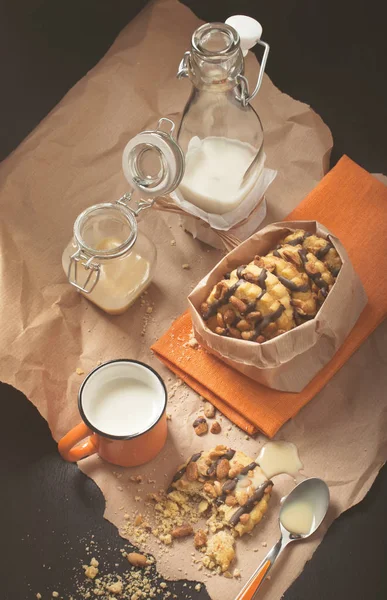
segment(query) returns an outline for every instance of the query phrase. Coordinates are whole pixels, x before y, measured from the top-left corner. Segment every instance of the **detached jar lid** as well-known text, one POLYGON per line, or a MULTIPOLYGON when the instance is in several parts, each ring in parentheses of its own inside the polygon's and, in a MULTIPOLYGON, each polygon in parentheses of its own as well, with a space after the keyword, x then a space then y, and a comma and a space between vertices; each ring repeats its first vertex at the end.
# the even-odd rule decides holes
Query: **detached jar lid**
POLYGON ((125 177, 132 187, 140 192, 141 196, 151 198, 170 193, 179 185, 184 173, 184 156, 182 150, 172 136, 175 126, 171 119, 161 118, 158 123, 156 130, 141 132, 129 141, 124 150, 122 160, 122 166, 125 177), (169 132, 161 129, 165 124, 169 124, 169 132))

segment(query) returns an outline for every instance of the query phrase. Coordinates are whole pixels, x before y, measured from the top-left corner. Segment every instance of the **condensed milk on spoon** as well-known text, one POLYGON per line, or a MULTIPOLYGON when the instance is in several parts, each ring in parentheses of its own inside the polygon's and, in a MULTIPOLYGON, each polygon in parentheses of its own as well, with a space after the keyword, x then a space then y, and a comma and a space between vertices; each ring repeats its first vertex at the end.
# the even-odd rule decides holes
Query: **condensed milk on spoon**
POLYGON ((282 509, 280 519, 283 526, 289 531, 295 534, 302 535, 310 534, 309 533, 313 527, 314 521, 314 512, 312 503, 306 498, 302 500, 295 500, 291 502, 282 509))

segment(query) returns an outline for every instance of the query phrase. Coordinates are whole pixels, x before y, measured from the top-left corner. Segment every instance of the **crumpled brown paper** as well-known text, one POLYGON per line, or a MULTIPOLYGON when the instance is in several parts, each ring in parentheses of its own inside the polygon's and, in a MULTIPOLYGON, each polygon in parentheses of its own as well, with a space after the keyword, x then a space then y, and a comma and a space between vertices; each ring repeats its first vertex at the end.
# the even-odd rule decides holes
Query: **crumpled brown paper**
POLYGON ((363 286, 352 265, 345 249, 337 237, 316 221, 288 221, 267 226, 252 236, 223 258, 197 286, 189 296, 189 302, 195 337, 205 348, 220 358, 229 365, 256 381, 271 388, 289 392, 300 392, 331 359, 351 331, 367 302, 367 298, 363 286), (315 318, 306 322, 283 335, 258 345, 240 340, 220 336, 208 329, 200 314, 200 306, 205 301, 213 287, 227 273, 239 266, 250 262, 256 254, 263 255, 275 248, 279 241, 289 233, 298 229, 302 229, 330 240, 336 249, 342 261, 342 267, 336 282, 315 318))
MULTIPOLYGON (((178 227, 176 216, 148 210, 140 226, 151 235, 158 248, 158 268, 143 306, 137 301, 125 315, 108 317, 75 291, 68 283, 60 265, 62 252, 71 237, 74 220, 81 211, 93 203, 117 199, 128 189, 121 168, 121 154, 128 139, 143 128, 154 126, 161 115, 177 116, 187 100, 190 84, 175 79, 176 67, 200 21, 186 8, 171 0, 151 4, 126 27, 102 61, 81 81, 0 167, 0 257, 1 277, 0 300, 0 378, 24 392, 46 418, 56 440, 79 421, 76 395, 82 379, 76 372, 77 366, 88 372, 101 360, 128 357, 144 360, 162 373, 170 390, 175 381, 149 352, 149 347, 185 308, 188 291, 219 261, 220 253, 195 241, 178 227)), ((302 544, 293 545, 277 565, 271 580, 265 583, 266 598, 277 600, 303 568, 334 518, 366 494, 386 456, 386 414, 380 396, 387 386, 387 372, 382 344, 386 328, 380 327, 312 402, 282 428, 279 438, 297 443, 308 474, 323 477, 331 487, 332 503, 329 516, 316 536, 302 544)), ((270 221, 278 221, 293 208, 323 175, 332 142, 329 130, 309 107, 282 94, 266 75, 260 93, 253 103, 264 124, 268 166, 280 171, 268 194, 270 221)), ((222 421, 223 434, 198 439, 190 426, 201 404, 196 394, 182 385, 171 394, 168 411, 172 416, 166 448, 151 464, 137 469, 117 469, 93 456, 78 465, 99 485, 106 498, 105 516, 120 528, 124 512, 139 508, 133 497, 165 484, 184 457, 223 442, 257 456, 264 437, 247 440, 242 432, 222 421), (145 483, 138 492, 128 478, 137 472, 146 475, 145 483), (147 477, 155 479, 157 484, 147 484, 147 477), (123 472, 119 482, 113 472, 123 472)), ((243 574, 241 582, 208 575, 190 563, 191 541, 176 543, 170 554, 163 554, 155 543, 154 549, 160 571, 172 578, 188 577, 206 580, 212 599, 231 600, 266 552, 263 541, 270 546, 278 536, 277 516, 280 498, 292 485, 291 479, 277 478, 270 512, 254 535, 238 542, 238 566, 243 574)), ((247 57, 247 74, 254 80, 257 66, 254 56, 247 57)))

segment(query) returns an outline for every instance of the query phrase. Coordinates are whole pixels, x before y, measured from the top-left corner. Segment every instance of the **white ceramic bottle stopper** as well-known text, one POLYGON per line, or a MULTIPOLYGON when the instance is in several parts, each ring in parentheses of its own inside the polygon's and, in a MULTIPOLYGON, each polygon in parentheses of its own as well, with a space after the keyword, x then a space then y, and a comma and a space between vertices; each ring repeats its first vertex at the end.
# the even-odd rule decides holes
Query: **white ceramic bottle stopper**
POLYGON ((225 22, 236 30, 240 37, 240 45, 244 58, 247 54, 248 50, 255 46, 262 35, 262 27, 260 23, 251 17, 243 15, 235 15, 228 18, 225 22))

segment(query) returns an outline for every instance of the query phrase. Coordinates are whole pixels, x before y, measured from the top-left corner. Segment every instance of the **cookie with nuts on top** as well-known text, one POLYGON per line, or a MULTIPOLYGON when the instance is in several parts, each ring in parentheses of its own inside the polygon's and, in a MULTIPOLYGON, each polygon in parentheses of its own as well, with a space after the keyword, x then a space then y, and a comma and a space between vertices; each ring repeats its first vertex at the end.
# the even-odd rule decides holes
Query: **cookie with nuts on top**
POLYGON ((303 230, 297 230, 284 238, 280 244, 281 245, 287 244, 295 246, 300 246, 305 250, 312 253, 318 260, 322 261, 329 270, 333 277, 337 277, 342 265, 342 262, 336 250, 329 240, 303 230))
POLYGON ((194 454, 176 473, 168 490, 168 498, 181 503, 181 494, 196 498, 200 504, 200 512, 207 517, 207 527, 209 533, 215 534, 221 530, 228 531, 228 535, 217 536, 216 540, 206 539, 207 555, 225 571, 232 559, 234 554, 230 549, 230 534, 235 537, 241 536, 252 531, 255 526, 259 523, 267 509, 273 484, 264 474, 258 464, 242 452, 234 450, 223 445, 218 445, 214 449, 194 454))
POLYGON ((307 274, 301 270, 292 262, 281 256, 278 252, 275 251, 265 256, 255 256, 254 263, 276 274, 279 280, 289 291, 291 298, 291 302, 294 309, 296 320, 297 322, 297 317, 306 318, 312 318, 316 315, 318 308, 317 293, 311 289, 311 285, 307 274))
POLYGON ((214 286, 206 300, 201 306, 200 312, 209 329, 219 335, 254 342, 262 343, 286 332, 309 319, 313 319, 329 293, 341 268, 341 259, 330 241, 302 230, 296 230, 284 238, 273 250, 262 256, 256 256, 249 264, 240 266, 227 275, 214 286))
POLYGON ((290 294, 284 285, 279 281, 278 277, 265 268, 261 267, 254 263, 242 266, 228 274, 228 278, 216 284, 205 302, 201 305, 201 313, 209 328, 217 334, 245 340, 261 342, 272 338, 293 328, 295 324, 290 294))

